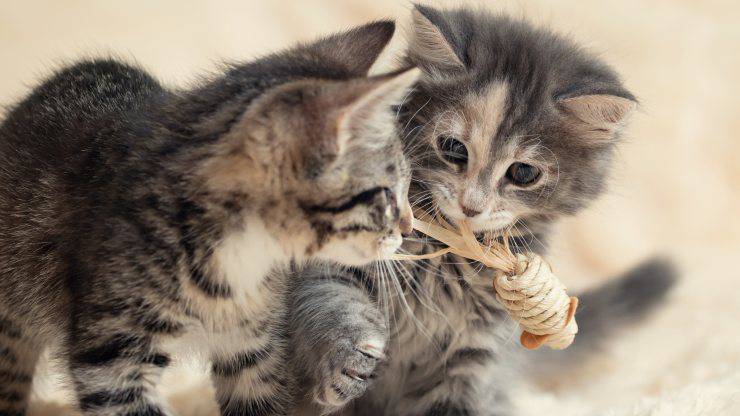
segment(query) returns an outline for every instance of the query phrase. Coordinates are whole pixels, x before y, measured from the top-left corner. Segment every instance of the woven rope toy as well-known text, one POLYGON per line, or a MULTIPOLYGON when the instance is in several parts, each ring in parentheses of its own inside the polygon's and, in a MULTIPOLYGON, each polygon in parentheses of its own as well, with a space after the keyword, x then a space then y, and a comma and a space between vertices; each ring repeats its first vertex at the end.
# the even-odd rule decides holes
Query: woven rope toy
POLYGON ((477 261, 496 270, 493 284, 497 299, 524 330, 519 340, 526 349, 538 349, 542 344, 557 350, 567 348, 573 341, 578 330, 574 316, 578 303, 578 299, 567 295, 566 288, 554 275, 549 265, 539 256, 533 253, 514 255, 511 251, 506 237, 501 244, 490 237, 485 245, 480 244, 466 222, 461 222, 459 231, 442 219, 433 220, 427 215, 423 214, 413 220, 413 228, 449 246, 433 253, 420 255, 396 254, 393 259, 404 260, 417 260, 433 258, 451 253, 477 261))

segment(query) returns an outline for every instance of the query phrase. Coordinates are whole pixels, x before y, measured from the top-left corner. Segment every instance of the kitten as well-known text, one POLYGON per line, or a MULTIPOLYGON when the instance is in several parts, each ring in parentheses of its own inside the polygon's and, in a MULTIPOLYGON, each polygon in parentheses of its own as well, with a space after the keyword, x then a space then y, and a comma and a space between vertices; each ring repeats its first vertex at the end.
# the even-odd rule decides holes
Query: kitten
MULTIPOLYGON (((443 216, 453 223, 467 220, 476 232, 509 230, 516 235, 511 242, 518 251, 544 252, 546 233, 557 218, 577 213, 604 190, 606 177, 621 130, 637 102, 611 68, 570 41, 551 32, 502 16, 464 9, 442 11, 423 6, 414 7, 412 35, 404 63, 421 67, 424 75, 402 109, 402 122, 413 169, 410 197, 416 209, 443 216)), ((515 325, 496 301, 491 286, 493 272, 469 260, 451 254, 432 260, 343 271, 316 267, 301 271, 309 280, 299 282, 292 295, 290 322, 298 372, 311 382, 307 394, 321 412, 330 413, 345 406, 342 415, 499 415, 508 413, 506 390, 514 373, 513 352, 518 349, 515 325), (374 283, 395 271, 400 281, 399 296, 388 296, 387 289, 374 283), (387 306, 391 316, 383 316, 387 306)), ((661 262, 627 276, 615 290, 627 289, 622 295, 642 299, 641 288, 651 287, 650 278, 666 283, 651 295, 656 299, 670 287, 671 273, 661 262)), ((442 248, 435 241, 420 236, 406 240, 403 247, 410 253, 430 253, 442 248)), ((653 302, 632 301, 645 309, 653 302)), ((584 328, 590 328, 586 315, 584 328)))
POLYGON ((410 209, 407 198, 409 172, 391 107, 399 105, 419 74, 417 69, 366 79, 365 75, 394 32, 394 22, 380 21, 237 66, 187 92, 166 89, 142 69, 111 60, 84 61, 57 72, 11 110, 0 128, 0 315, 0 415, 24 415, 37 359, 45 347, 60 340, 83 414, 149 416, 170 414, 154 387, 176 346, 203 351, 212 361, 212 374, 222 415, 268 415, 288 413, 291 381, 285 370, 281 274, 267 274, 273 268, 314 258, 359 265, 387 256, 401 244, 401 228, 410 231, 410 209))

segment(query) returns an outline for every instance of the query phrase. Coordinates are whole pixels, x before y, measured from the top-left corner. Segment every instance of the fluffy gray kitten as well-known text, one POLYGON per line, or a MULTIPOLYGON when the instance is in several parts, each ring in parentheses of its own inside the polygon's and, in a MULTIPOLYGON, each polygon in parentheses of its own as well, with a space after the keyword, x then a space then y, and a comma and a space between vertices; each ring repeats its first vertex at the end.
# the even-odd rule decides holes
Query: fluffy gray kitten
POLYGON ((24 415, 37 360, 45 347, 59 341, 84 415, 158 416, 171 413, 154 388, 161 373, 170 363, 175 346, 202 351, 212 362, 212 374, 222 415, 283 415, 289 411, 292 380, 285 372, 282 294, 284 274, 268 274, 272 268, 316 258, 358 265, 386 256, 400 246, 400 229, 411 226, 407 195, 409 171, 391 107, 399 104, 417 79, 418 69, 367 79, 365 74, 394 32, 394 23, 385 20, 230 68, 192 90, 168 90, 141 69, 111 60, 84 61, 59 71, 11 109, 0 129, 0 416, 24 415))
MULTIPOLYGON (((425 73, 400 112, 412 165, 412 187, 409 194, 416 209, 443 216, 453 223, 466 219, 476 232, 508 230, 513 233, 512 244, 518 251, 544 252, 547 231, 558 218, 577 213, 602 192, 622 126, 637 102, 608 66, 567 39, 510 18, 464 9, 442 11, 418 5, 413 12, 412 35, 404 64, 419 66, 425 73)), ((329 267, 313 267, 300 271, 309 279, 293 289, 290 320, 297 372, 303 375, 310 412, 335 412, 350 415, 500 415, 509 413, 506 392, 514 374, 513 352, 519 349, 516 326, 495 300, 490 269, 452 254, 414 264, 378 264, 373 268, 342 270, 329 267), (386 284, 396 275, 399 281, 396 293, 386 284)), ((584 315, 578 317, 582 332, 566 355, 593 345, 587 340, 600 334, 602 317, 634 318, 656 303, 670 285, 673 271, 663 262, 652 261, 607 287, 582 297, 584 315)), ((430 253, 441 248, 438 243, 419 235, 406 241, 403 248, 410 253, 430 253)))

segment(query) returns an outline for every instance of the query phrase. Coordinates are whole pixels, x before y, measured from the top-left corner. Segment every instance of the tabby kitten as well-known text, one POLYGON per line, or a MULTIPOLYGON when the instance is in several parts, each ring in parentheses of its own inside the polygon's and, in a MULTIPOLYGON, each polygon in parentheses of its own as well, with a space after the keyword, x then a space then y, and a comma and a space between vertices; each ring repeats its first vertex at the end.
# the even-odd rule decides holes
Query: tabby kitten
POLYGON ((272 268, 316 258, 358 265, 387 256, 401 244, 400 229, 411 226, 407 194, 409 171, 391 107, 399 105, 418 76, 418 69, 367 79, 366 73, 395 31, 392 21, 380 21, 241 65, 230 66, 224 73, 187 92, 166 89, 142 69, 112 60, 85 61, 57 72, 10 111, 0 129, 0 307, 0 416, 24 415, 37 359, 45 347, 60 340, 78 396, 80 410, 87 415, 153 416, 171 413, 153 388, 176 346, 204 351, 212 361, 212 374, 222 415, 286 415, 291 383, 285 372, 281 275, 267 274, 272 268))
MULTIPOLYGON (((570 41, 555 34, 503 16, 464 9, 442 11, 423 6, 414 7, 412 34, 404 63, 420 67, 424 74, 402 110, 402 123, 413 166, 411 198, 416 209, 443 216, 453 223, 467 220, 477 232, 508 230, 518 236, 511 241, 517 250, 543 252, 546 233, 556 219, 578 212, 603 191, 607 173, 623 124, 636 104, 634 96, 624 87, 612 69, 570 41)), ((513 351, 518 350, 515 325, 494 298, 491 271, 474 262, 451 254, 432 260, 345 271, 314 267, 301 271, 309 280, 299 282, 292 295, 290 322, 298 371, 314 386, 305 392, 317 412, 359 415, 499 415, 507 413, 506 388, 511 385, 513 351), (390 296, 377 282, 393 272, 400 281, 398 296, 390 296)), ((653 263, 625 276, 620 285, 610 287, 633 303, 634 311, 644 310, 665 292, 672 275, 663 263, 653 263)), ((441 248, 438 242, 419 236, 405 241, 403 248, 414 254, 431 253, 441 248)), ((581 299, 592 309, 610 305, 588 304, 599 295, 581 299)), ((582 317, 582 328, 592 329, 588 316, 582 317)))

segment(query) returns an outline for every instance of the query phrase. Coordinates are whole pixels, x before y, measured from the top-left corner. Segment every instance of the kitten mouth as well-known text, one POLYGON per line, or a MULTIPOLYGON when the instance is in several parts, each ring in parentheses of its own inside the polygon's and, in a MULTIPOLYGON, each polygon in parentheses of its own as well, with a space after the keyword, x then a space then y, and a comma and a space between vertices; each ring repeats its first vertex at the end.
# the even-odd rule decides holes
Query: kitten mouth
POLYGON ((450 204, 450 200, 441 193, 434 196, 435 207, 429 215, 438 215, 442 219, 455 226, 459 226, 460 221, 467 221, 475 235, 481 238, 486 234, 500 235, 507 231, 516 222, 514 217, 508 211, 500 210, 483 215, 487 218, 469 218, 465 216, 460 212, 456 212, 454 208, 450 204))
POLYGON ((511 230, 512 222, 508 221, 506 223, 490 224, 484 224, 479 227, 474 227, 473 231, 477 237, 481 238, 485 235, 493 235, 497 236, 502 235, 511 230))
POLYGON ((395 234, 391 234, 391 235, 380 237, 378 243, 378 256, 380 259, 384 259, 390 256, 396 252, 400 247, 402 243, 403 239, 400 235, 395 234))
POLYGON ((441 207, 440 208, 437 213, 442 219, 455 226, 459 226, 459 221, 463 220, 467 220, 475 235, 480 239, 487 234, 499 235, 510 229, 510 228, 515 222, 509 217, 511 216, 501 211, 492 214, 490 219, 484 220, 468 219, 466 218, 456 219, 452 216, 445 213, 441 207))

